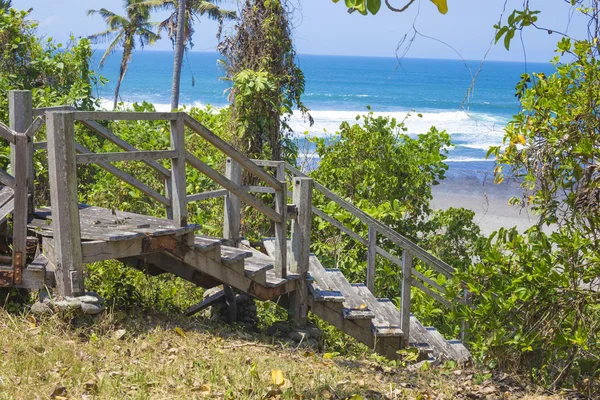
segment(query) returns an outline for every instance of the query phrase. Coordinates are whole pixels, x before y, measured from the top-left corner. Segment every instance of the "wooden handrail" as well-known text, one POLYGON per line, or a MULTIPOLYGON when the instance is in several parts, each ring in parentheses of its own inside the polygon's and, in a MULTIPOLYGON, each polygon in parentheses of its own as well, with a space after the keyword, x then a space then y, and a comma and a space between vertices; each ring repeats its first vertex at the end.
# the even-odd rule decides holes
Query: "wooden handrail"
POLYGON ((283 190, 284 184, 258 166, 258 165, 248 158, 205 127, 189 115, 185 114, 184 119, 186 126, 187 126, 225 154, 239 164, 245 169, 279 192, 283 190))
MULTIPOLYGON (((380 221, 374 218, 319 183, 315 181, 313 186, 321 193, 367 225, 372 226, 381 234, 404 249, 409 250, 413 256, 418 258, 433 268, 438 272, 449 278, 454 277, 454 268, 429 253, 425 250, 402 235, 388 227, 380 221)), ((304 173, 288 164, 286 164, 286 169, 291 172, 294 176, 307 177, 304 173)))

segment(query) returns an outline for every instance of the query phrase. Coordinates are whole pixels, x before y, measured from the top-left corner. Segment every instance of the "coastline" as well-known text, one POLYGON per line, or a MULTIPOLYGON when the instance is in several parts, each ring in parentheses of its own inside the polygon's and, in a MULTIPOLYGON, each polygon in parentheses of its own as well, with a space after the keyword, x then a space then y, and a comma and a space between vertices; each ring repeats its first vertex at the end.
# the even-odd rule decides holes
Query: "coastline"
POLYGON ((502 227, 507 228, 517 227, 518 231, 522 233, 537 222, 537 217, 528 209, 509 205, 509 199, 522 193, 518 183, 507 179, 503 184, 493 184, 493 174, 485 170, 475 170, 451 167, 448 177, 432 188, 433 199, 431 205, 433 209, 447 209, 451 207, 464 207, 475 212, 475 222, 479 225, 482 234, 487 236, 502 227))

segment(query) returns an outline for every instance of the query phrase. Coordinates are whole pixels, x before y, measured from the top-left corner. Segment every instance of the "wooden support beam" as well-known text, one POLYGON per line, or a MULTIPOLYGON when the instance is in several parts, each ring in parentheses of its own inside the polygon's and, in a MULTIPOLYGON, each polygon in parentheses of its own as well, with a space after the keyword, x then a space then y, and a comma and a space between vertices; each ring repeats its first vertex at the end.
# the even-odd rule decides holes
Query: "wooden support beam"
POLYGON ((368 245, 367 262, 366 281, 366 285, 370 292, 374 294, 375 292, 375 277, 377 238, 377 229, 372 225, 368 225, 368 245))
POLYGON ((278 222, 282 220, 282 216, 274 210, 267 206, 255 197, 249 194, 240 186, 228 179, 192 154, 187 151, 186 157, 189 164, 223 187, 237 195, 241 200, 250 205, 272 220, 278 222))
POLYGON ((225 196, 229 193, 226 189, 217 189, 219 190, 208 191, 206 192, 189 195, 187 197, 187 201, 188 203, 194 201, 201 201, 206 200, 211 198, 215 198, 225 196))
POLYGON ((205 127, 193 118, 186 114, 185 117, 185 124, 191 129, 235 161, 239 163, 244 169, 250 172, 259 178, 268 185, 277 190, 281 191, 283 187, 281 182, 258 166, 251 160, 246 157, 241 153, 205 127))
POLYGON ((221 290, 212 294, 204 299, 200 302, 186 309, 185 313, 187 316, 191 316, 203 310, 212 305, 217 303, 221 303, 225 301, 225 290, 221 290))
POLYGON ((12 263, 14 272, 14 283, 19 286, 22 282, 22 273, 27 255, 26 252, 28 213, 28 199, 30 158, 28 155, 30 139, 23 133, 17 133, 14 148, 15 153, 13 158, 15 175, 14 200, 13 223, 12 263))
POLYGON ((278 278, 285 279, 287 276, 287 269, 288 265, 287 258, 287 204, 287 186, 285 182, 283 182, 283 191, 275 193, 275 212, 281 216, 281 220, 274 223, 274 242, 275 246, 274 257, 274 266, 275 274, 278 278))
MULTIPOLYGON (((94 121, 89 121, 85 120, 80 122, 85 126, 124 150, 132 152, 133 151, 138 151, 138 149, 133 146, 116 135, 102 125, 94 121)), ((155 161, 143 161, 144 163, 163 175, 170 178, 171 172, 166 168, 159 163, 155 161)))
MULTIPOLYGON (((95 163, 97 166, 114 175, 120 179, 154 199, 164 205, 168 205, 170 203, 169 199, 154 190, 120 169, 106 162, 99 161, 95 163)), ((83 146, 75 142, 76 151, 80 153, 90 153, 90 150, 83 146)))
POLYGON ((177 156, 172 159, 172 167, 171 171, 172 175, 171 181, 172 185, 172 191, 171 206, 173 215, 173 219, 178 226, 187 226, 187 221, 186 170, 185 130, 183 113, 178 113, 178 118, 170 122, 170 136, 172 149, 176 152, 177 156))
MULTIPOLYGON (((289 315, 293 323, 299 327, 304 327, 307 321, 308 303, 308 285, 306 280, 309 268, 310 260, 310 242, 312 226, 312 202, 313 180, 309 178, 293 178, 293 203, 296 205, 298 212, 297 218, 292 221, 290 265, 290 273, 301 275, 300 276, 296 291, 290 293, 289 315)), ((283 174, 282 170, 279 174, 283 174)))
POLYGON ((411 293, 412 271, 412 255, 409 251, 405 249, 402 255, 402 274, 401 297, 401 322, 400 326, 404 334, 404 341, 405 347, 407 347, 410 335, 410 324, 411 302, 411 293))
POLYGON ((52 216, 52 227, 54 232, 56 277, 59 294, 65 296, 71 296, 80 294, 84 292, 83 281, 83 269, 77 187, 76 153, 75 146, 73 112, 56 112, 46 114, 48 142, 48 162, 52 216))
POLYGON ((110 112, 102 111, 78 111, 74 113, 74 119, 78 121, 89 120, 111 120, 109 121, 122 120, 177 120, 179 113, 173 112, 124 112, 114 111, 110 112))
MULTIPOLYGON (((372 225, 376 226, 378 233, 395 243, 403 249, 409 250, 413 255, 421 260, 431 267, 451 279, 454 274, 454 268, 443 261, 439 259, 405 237, 369 215, 319 183, 315 181, 314 186, 320 192, 367 225, 372 225)), ((288 164, 284 167, 295 176, 304 177, 308 177, 304 173, 288 164)))
POLYGON ((177 152, 173 150, 154 150, 150 151, 136 151, 118 152, 96 153, 77 154, 77 163, 82 164, 102 162, 107 162, 111 163, 113 162, 136 161, 147 161, 152 160, 174 158, 178 156, 177 152))
MULTIPOLYGON (((229 244, 234 247, 238 246, 240 239, 241 215, 241 202, 239 197, 229 190, 225 196, 224 215, 223 237, 228 240, 229 244)), ((237 185, 241 185, 242 181, 242 169, 239 163, 236 162, 230 158, 227 158, 226 165, 225 177, 237 185)))
MULTIPOLYGON (((14 132, 25 134, 32 125, 32 93, 28 90, 11 90, 9 93, 9 121, 10 127, 14 132)), ((15 141, 11 145, 11 164, 13 177, 16 173, 16 157, 23 157, 26 159, 19 165, 23 166, 25 162, 28 166, 27 185, 29 198, 24 200, 27 204, 28 215, 32 215, 34 210, 34 191, 35 171, 33 163, 33 142, 27 139, 27 144, 22 146, 18 151, 16 148, 16 136, 15 141), (21 152, 18 155, 17 151, 21 152)))

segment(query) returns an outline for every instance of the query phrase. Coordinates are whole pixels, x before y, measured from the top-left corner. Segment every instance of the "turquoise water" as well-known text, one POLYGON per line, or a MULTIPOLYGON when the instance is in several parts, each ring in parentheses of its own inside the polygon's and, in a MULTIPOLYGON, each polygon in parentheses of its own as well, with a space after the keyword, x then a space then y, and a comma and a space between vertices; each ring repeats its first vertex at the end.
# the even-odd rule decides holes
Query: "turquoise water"
MULTIPOLYGON (((453 171, 490 169, 492 162, 484 160, 488 146, 501 144, 503 134, 502 129, 518 109, 519 104, 514 95, 516 83, 524 72, 541 71, 549 74, 552 70, 551 64, 497 62, 485 61, 472 92, 467 98, 473 75, 480 68, 480 62, 470 61, 423 59, 406 59, 400 64, 393 58, 299 55, 299 63, 306 76, 305 105, 311 109, 316 123, 311 127, 297 115, 290 121, 295 133, 308 132, 312 135, 333 135, 342 121, 354 121, 354 117, 370 106, 376 114, 390 115, 402 120, 413 110, 406 122, 410 134, 426 133, 432 125, 450 132, 455 146, 450 151, 448 160, 453 171)), ((121 99, 126 102, 147 101, 154 103, 158 109, 169 109, 173 61, 171 52, 139 51, 134 54, 129 70, 121 88, 121 99)), ((221 79, 223 72, 218 66, 216 53, 189 53, 183 66, 181 104, 201 106, 209 103, 216 106, 226 106, 228 83, 221 79)), ((99 89, 98 95, 107 100, 106 107, 111 107, 120 54, 114 53, 100 72, 111 80, 107 86, 99 89)))

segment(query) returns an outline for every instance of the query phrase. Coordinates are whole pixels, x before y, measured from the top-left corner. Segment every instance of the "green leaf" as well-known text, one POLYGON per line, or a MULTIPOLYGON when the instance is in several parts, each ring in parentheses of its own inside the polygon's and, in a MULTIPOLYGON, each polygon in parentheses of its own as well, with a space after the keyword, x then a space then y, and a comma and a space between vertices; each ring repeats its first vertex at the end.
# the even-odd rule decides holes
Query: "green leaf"
POLYGON ((367 7, 368 7, 368 11, 373 15, 378 14, 376 13, 380 10, 381 4, 381 0, 368 0, 367 7))
POLYGON ((354 8, 356 3, 356 1, 354 0, 345 0, 346 7, 350 9, 354 8))

